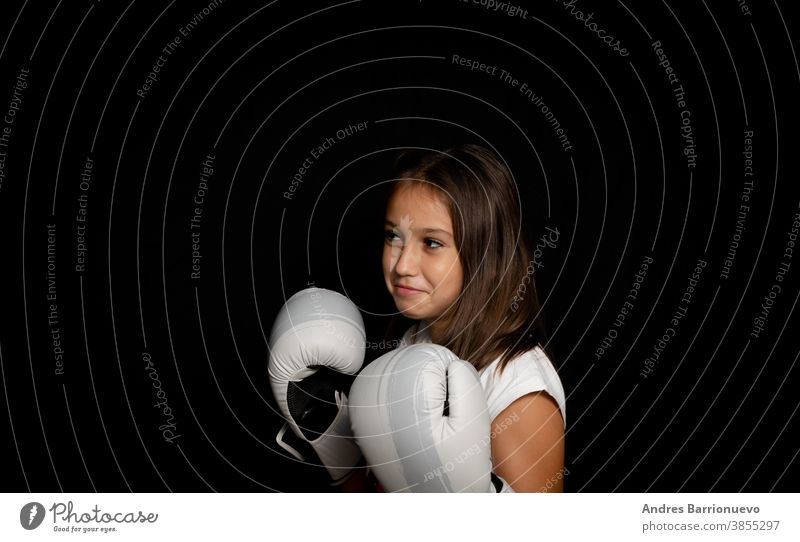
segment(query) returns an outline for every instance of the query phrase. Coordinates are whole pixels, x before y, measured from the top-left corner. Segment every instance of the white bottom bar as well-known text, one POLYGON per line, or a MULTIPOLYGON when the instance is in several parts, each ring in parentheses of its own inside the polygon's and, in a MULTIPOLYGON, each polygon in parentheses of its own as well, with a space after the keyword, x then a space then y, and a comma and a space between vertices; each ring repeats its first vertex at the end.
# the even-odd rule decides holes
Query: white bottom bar
POLYGON ((800 540, 797 516, 798 494, 488 494, 482 495, 398 494, 36 494, 0 494, 3 512, 0 533, 1 540, 175 540, 288 540, 320 538, 326 542, 410 538, 424 541, 437 536, 449 539, 535 539, 545 536, 569 541, 584 537, 596 540, 764 540, 777 541, 800 540))

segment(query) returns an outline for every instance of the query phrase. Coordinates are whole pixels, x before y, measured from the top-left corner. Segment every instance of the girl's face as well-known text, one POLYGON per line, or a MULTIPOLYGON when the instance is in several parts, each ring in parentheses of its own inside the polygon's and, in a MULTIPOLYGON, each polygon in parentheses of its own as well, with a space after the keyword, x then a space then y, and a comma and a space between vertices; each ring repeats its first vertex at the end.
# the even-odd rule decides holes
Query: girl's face
POLYGON ((399 188, 390 199, 386 213, 385 238, 382 261, 385 281, 399 311, 407 317, 432 323, 444 313, 456 300, 462 288, 463 271, 454 237, 452 221, 444 196, 434 189, 412 184, 399 188))

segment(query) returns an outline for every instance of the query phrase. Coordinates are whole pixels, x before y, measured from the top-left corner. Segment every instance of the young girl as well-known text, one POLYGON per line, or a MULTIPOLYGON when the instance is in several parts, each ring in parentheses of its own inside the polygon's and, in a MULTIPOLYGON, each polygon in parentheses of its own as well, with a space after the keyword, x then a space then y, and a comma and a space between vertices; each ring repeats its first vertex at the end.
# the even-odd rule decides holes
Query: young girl
POLYGON ((519 195, 507 169, 491 151, 476 145, 462 145, 443 151, 406 151, 397 159, 395 179, 389 191, 382 262, 386 285, 401 315, 417 321, 402 337, 401 346, 428 341, 445 346, 462 359, 473 364, 478 371, 492 420, 491 447, 493 470, 518 492, 562 490, 564 460, 565 397, 561 382, 544 348, 545 338, 533 275, 533 252, 522 225, 519 195))

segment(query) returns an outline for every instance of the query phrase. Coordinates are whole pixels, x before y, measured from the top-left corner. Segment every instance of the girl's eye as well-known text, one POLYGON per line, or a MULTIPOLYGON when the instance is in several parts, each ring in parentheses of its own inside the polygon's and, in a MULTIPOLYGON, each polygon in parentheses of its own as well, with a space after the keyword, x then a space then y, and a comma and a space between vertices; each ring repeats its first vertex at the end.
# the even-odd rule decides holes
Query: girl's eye
POLYGON ((386 242, 390 244, 394 243, 395 241, 399 241, 399 237, 394 231, 390 230, 386 230, 384 234, 386 242))
POLYGON ((440 248, 444 245, 434 239, 429 238, 425 240, 426 245, 430 248, 440 248))

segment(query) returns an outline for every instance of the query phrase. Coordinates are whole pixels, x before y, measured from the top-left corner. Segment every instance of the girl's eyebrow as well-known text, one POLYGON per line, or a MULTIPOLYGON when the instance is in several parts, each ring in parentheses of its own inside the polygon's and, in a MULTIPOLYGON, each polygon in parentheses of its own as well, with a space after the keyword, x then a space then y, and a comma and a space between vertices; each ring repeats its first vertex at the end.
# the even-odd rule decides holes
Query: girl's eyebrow
MULTIPOLYGON (((441 233, 447 235, 452 236, 452 234, 444 229, 436 228, 411 228, 412 231, 421 232, 425 234, 436 233, 441 233)), ((393 227, 397 227, 397 224, 390 220, 386 220, 385 225, 393 227)))

